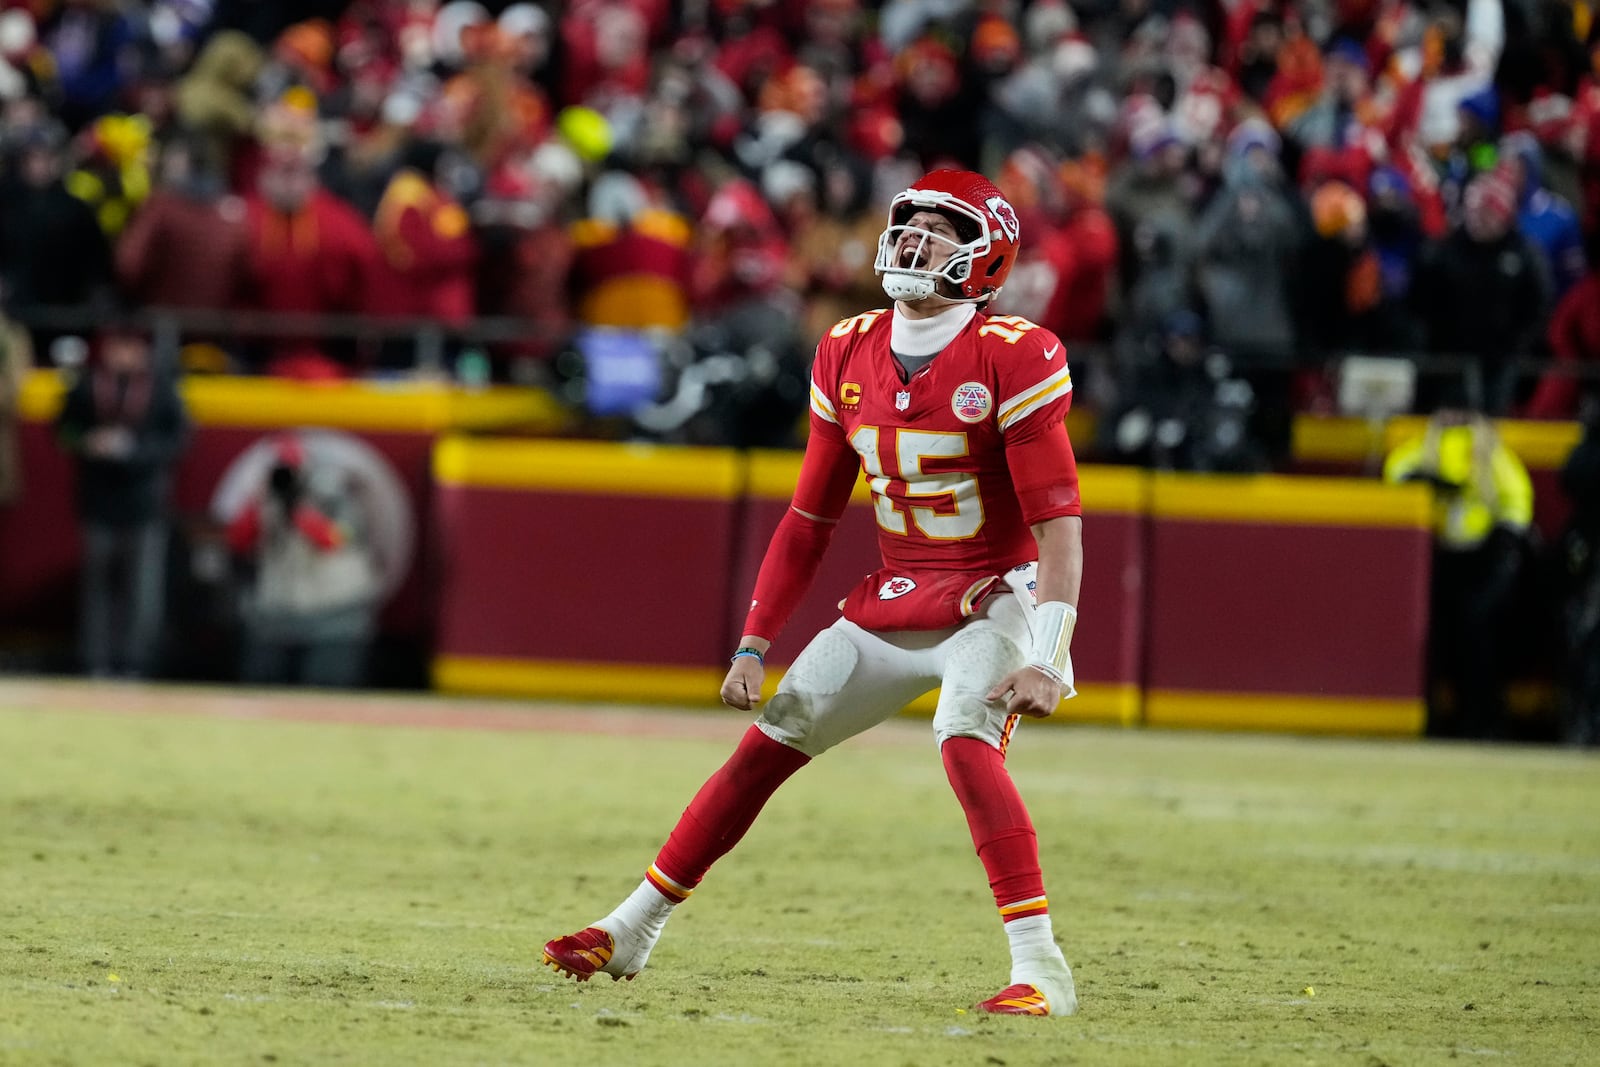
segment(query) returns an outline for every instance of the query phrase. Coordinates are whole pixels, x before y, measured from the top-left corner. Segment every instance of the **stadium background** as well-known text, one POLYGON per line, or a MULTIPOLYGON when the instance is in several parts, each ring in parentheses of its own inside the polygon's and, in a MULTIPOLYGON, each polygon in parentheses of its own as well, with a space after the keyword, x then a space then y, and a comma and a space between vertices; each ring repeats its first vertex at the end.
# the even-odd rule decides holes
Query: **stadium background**
MULTIPOLYGON (((1555 476, 1576 441, 1600 296, 1585 250, 1596 203, 1590 127, 1598 105, 1587 5, 1525 3, 857 3, 233 4, 7 4, 0 19, 5 205, 0 241, 22 487, 0 520, 0 613, 13 666, 69 671, 78 555, 67 461, 50 432, 63 387, 95 351, 100 326, 134 311, 161 358, 180 370, 197 433, 176 471, 174 552, 189 565, 218 546, 220 485, 251 446, 285 428, 339 430, 374 448, 402 486, 412 549, 385 608, 376 682, 583 698, 602 694, 692 702, 713 691, 739 603, 794 466, 808 344, 829 322, 883 302, 868 269, 886 195, 941 162, 984 168, 1023 210, 1026 253, 998 310, 1032 316, 1068 339, 1079 384, 1072 431, 1084 460, 1090 563, 1076 717, 1107 721, 1410 733, 1423 727, 1430 509, 1423 489, 1379 486, 1376 463, 1441 402, 1489 412, 1534 474, 1537 528, 1548 546, 1565 530, 1571 508, 1555 476), (1419 373, 1408 411, 1350 409, 1339 371, 1350 352, 1381 354, 1419 373), (630 605, 638 637, 622 656, 605 637, 619 602, 630 605), (1181 431, 1173 442, 1137 428, 1165 421, 1181 431)), ((195 565, 175 567, 163 674, 225 681, 233 667, 226 583, 195 565)), ((1530 732, 1547 736, 1558 707, 1555 602, 1530 569, 1517 609, 1519 700, 1530 732)), ((857 572, 870 547, 858 521, 786 641, 827 617, 831 576, 857 572)))

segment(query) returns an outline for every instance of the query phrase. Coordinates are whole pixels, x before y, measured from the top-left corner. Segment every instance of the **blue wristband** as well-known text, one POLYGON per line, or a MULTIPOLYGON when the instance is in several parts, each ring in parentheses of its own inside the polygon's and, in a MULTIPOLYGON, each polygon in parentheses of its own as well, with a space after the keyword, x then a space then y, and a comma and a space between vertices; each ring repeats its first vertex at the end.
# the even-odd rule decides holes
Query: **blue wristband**
POLYGON ((747 656, 756 658, 758 662, 764 666, 764 654, 759 650, 752 647, 740 647, 733 655, 730 659, 730 663, 739 658, 747 656))

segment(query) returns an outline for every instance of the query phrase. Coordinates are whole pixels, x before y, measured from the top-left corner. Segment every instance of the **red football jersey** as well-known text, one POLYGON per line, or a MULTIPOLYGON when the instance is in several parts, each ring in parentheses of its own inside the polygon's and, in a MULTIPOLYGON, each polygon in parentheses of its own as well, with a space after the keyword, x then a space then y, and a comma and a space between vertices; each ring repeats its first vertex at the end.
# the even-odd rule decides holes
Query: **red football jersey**
MULTIPOLYGON (((878 309, 840 321, 820 343, 812 370, 811 417, 813 434, 840 434, 854 451, 873 494, 882 556, 887 567, 911 570, 995 571, 1036 558, 1037 550, 1019 499, 1015 453, 1008 462, 1007 450, 1061 427, 1071 402, 1072 382, 1061 341, 1050 331, 1020 317, 977 315, 944 350, 907 379, 890 348, 892 312, 878 309)), ((1027 482, 1064 485, 1070 503, 1052 509, 1061 514, 1078 514, 1075 467, 1027 473, 1027 482)))

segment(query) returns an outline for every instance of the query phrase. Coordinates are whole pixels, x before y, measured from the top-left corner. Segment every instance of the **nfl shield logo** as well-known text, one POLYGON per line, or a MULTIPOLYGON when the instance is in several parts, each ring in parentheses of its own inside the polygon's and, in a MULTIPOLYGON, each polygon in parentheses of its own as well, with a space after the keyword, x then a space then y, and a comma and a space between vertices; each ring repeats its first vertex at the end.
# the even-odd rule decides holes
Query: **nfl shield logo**
POLYGON ((895 401, 895 406, 898 411, 905 411, 909 406, 911 397, 909 391, 897 391, 895 401))

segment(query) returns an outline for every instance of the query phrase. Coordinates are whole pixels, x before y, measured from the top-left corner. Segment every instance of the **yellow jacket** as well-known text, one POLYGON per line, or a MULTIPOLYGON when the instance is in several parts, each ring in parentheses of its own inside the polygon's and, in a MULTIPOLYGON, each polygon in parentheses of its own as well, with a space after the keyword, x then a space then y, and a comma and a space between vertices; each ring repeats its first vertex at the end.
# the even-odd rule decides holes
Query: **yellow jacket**
POLYGON ((1402 443, 1392 451, 1385 462, 1384 477, 1389 483, 1423 479, 1435 485, 1434 526, 1436 543, 1448 549, 1465 550, 1478 547, 1498 524, 1525 531, 1532 522, 1533 496, 1531 481, 1523 463, 1502 441, 1486 419, 1462 425, 1445 425, 1432 421, 1423 435, 1402 443))

